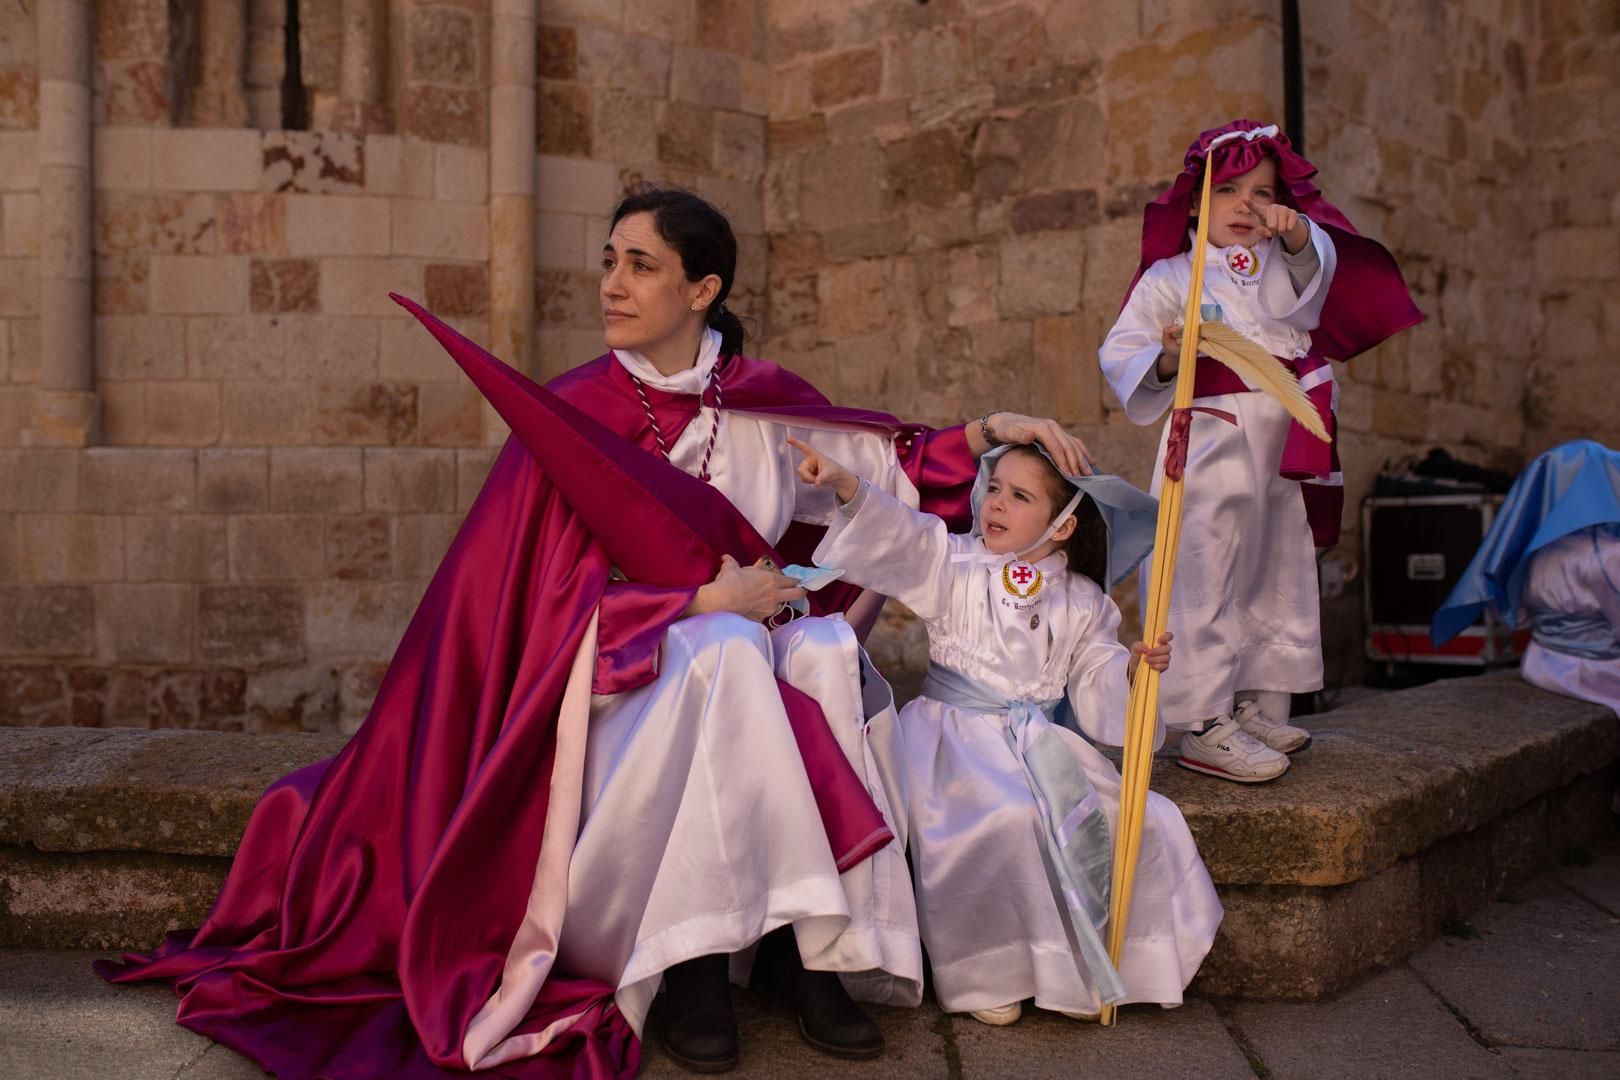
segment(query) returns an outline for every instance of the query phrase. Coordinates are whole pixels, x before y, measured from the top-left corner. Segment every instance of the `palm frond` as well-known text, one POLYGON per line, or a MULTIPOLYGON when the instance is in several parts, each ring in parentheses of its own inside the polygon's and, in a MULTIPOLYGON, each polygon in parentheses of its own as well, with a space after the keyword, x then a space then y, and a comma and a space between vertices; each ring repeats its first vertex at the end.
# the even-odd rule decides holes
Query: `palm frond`
POLYGON ((1313 435, 1325 442, 1330 440, 1321 416, 1293 373, 1272 355, 1225 323, 1213 321, 1202 321, 1199 327, 1199 346, 1201 351, 1229 367, 1246 382, 1276 399, 1294 419, 1313 435))

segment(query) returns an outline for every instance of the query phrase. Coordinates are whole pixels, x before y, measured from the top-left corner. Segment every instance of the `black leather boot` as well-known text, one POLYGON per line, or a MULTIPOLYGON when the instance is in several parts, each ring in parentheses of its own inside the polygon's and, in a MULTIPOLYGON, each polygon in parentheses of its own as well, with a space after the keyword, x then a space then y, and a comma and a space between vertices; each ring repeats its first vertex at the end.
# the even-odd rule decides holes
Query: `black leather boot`
POLYGON ((870 1059, 881 1055, 885 1047, 882 1031, 850 998, 837 974, 832 972, 808 971, 803 968, 791 927, 784 927, 762 938, 756 970, 778 989, 796 1012, 802 1037, 816 1050, 837 1057, 856 1060, 870 1059))
POLYGON ((739 1057, 737 1029, 731 1001, 728 971, 729 957, 725 954, 712 954, 674 965, 663 973, 666 994, 664 1036, 665 1047, 676 1063, 693 1072, 710 1073, 727 1071, 736 1067, 739 1057))

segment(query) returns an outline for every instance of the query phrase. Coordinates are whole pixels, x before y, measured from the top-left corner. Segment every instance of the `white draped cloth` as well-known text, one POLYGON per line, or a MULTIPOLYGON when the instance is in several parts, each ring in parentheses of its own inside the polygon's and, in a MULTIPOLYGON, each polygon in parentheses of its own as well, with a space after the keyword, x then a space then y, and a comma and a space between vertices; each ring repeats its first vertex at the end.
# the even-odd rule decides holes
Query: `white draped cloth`
POLYGON ((1539 550, 1532 558, 1520 602, 1534 620, 1550 616, 1579 620, 1585 631, 1580 635, 1585 655, 1551 646, 1534 637, 1521 663, 1521 674, 1526 681, 1550 691, 1602 704, 1620 714, 1620 527, 1604 524, 1575 532, 1539 550))
MULTIPOLYGON (((1282 478, 1278 472, 1291 418, 1277 402, 1262 391, 1195 398, 1195 405, 1231 413, 1237 423, 1203 412, 1192 413, 1178 561, 1168 621, 1175 643, 1175 660, 1160 681, 1160 710, 1167 727, 1185 729, 1232 711, 1236 694, 1245 691, 1309 692, 1324 685, 1315 550, 1298 481, 1282 478)), ((1312 223, 1309 232, 1320 262, 1316 275, 1296 294, 1276 239, 1266 240, 1253 249, 1208 247, 1202 304, 1220 304, 1223 321, 1276 356, 1300 359, 1310 351, 1309 331, 1318 324, 1336 262, 1331 238, 1312 223)), ((1133 423, 1151 424, 1173 404, 1174 380, 1161 384, 1153 375, 1165 328, 1182 320, 1191 277, 1190 252, 1154 264, 1144 273, 1099 351, 1102 372, 1133 423)), ((1151 492, 1161 491, 1168 420, 1153 471, 1151 492)), ((1149 564, 1143 563, 1140 581, 1144 597, 1149 585, 1149 564)), ((1315 378, 1332 379, 1331 368, 1323 367, 1315 378)))
MULTIPOLYGON (((1043 857, 1045 826, 1037 800, 1005 735, 1006 713, 978 711, 923 696, 907 704, 900 714, 911 848, 920 920, 941 1007, 951 1011, 982 1010, 1033 997, 1040 1008, 1095 1014, 1098 996, 1070 946, 1065 913, 1043 857)), ((1049 701, 1067 695, 1076 723, 1092 739, 1113 744, 1123 742, 1129 652, 1116 638, 1121 615, 1111 599, 1088 578, 1067 572, 1061 552, 1035 563, 1044 583, 1033 599, 1009 595, 1002 582, 1003 562, 951 563, 952 554, 984 551, 977 538, 948 534, 943 522, 865 485, 859 499, 839 513, 815 555, 818 564, 846 569, 846 579, 893 596, 909 607, 928 627, 930 661, 960 673, 1009 700, 1049 701)), ((1213 941, 1223 910, 1184 819, 1172 802, 1151 793, 1121 972, 1129 1001, 1177 1004, 1213 941)), ((1113 765, 1078 734, 1058 729, 1115 827, 1120 779, 1113 765)))
MULTIPOLYGON (((910 1006, 921 1001, 922 965, 915 910, 904 856, 904 819, 892 694, 873 672, 862 691, 856 635, 842 618, 802 618, 774 631, 730 613, 684 618, 665 633, 658 679, 638 690, 591 699, 582 779, 581 824, 567 874, 567 899, 556 963, 566 970, 613 984, 616 1003, 639 1036, 665 968, 701 955, 744 952, 778 925, 792 924, 807 968, 842 972, 853 997, 910 1006), (899 839, 841 875, 837 870, 775 682, 778 677, 816 698, 849 759, 899 839)), ((729 411, 722 417, 709 466, 711 482, 772 543, 796 520, 827 522, 836 507, 831 492, 800 484, 787 435, 809 439, 872 473, 885 488, 914 504, 918 497, 886 437, 862 432, 821 431, 729 411)), ((710 333, 696 366, 667 378, 637 353, 616 353, 619 362, 649 386, 688 394, 701 392, 718 356, 718 336, 710 333)), ((714 410, 705 405, 669 450, 673 464, 697 476, 714 424, 714 410)), ((745 981, 745 956, 732 972, 745 981)))

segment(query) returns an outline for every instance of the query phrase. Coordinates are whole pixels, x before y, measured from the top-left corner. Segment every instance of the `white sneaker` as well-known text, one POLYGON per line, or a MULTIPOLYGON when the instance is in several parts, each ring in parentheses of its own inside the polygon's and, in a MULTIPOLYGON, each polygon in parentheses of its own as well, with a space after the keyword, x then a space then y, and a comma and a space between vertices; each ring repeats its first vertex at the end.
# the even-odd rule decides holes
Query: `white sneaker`
POLYGON ((1207 731, 1199 734, 1187 733, 1182 736, 1178 763, 1183 767, 1235 782, 1256 783, 1275 779, 1288 769, 1290 763, 1286 755, 1270 748, 1242 730, 1232 715, 1224 715, 1207 731))
POLYGON ((996 1026, 1005 1026, 1016 1022, 1021 1016, 1021 1002, 1015 1001, 1009 1004, 989 1009, 971 1011, 969 1015, 974 1019, 986 1024, 996 1026))
POLYGON ((1310 742, 1311 734, 1305 729, 1269 718, 1262 711, 1257 701, 1249 698, 1239 703, 1233 715, 1234 720, 1243 731, 1263 743, 1271 749, 1286 754, 1300 750, 1310 742))

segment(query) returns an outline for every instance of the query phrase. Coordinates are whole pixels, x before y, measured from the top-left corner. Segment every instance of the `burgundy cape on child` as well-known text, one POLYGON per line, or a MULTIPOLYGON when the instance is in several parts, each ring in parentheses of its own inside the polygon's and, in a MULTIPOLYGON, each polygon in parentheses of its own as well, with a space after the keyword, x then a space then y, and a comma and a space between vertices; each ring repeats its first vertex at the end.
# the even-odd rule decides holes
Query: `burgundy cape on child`
MULTIPOLYGON (((557 784, 558 717, 581 644, 596 641, 589 691, 615 694, 652 681, 664 632, 717 571, 724 552, 745 565, 768 553, 781 565, 813 547, 820 530, 788 535, 775 553, 721 494, 653 454, 654 435, 623 367, 607 354, 540 389, 410 301, 395 297, 433 332, 514 430, 399 643, 366 722, 339 756, 296 771, 271 786, 252 815, 229 875, 203 927, 171 936, 155 953, 97 966, 111 982, 168 979, 182 997, 177 1021, 254 1059, 282 1077, 438 1076, 468 1071, 463 1038, 496 989, 536 879, 549 817, 570 795, 557 784), (609 582, 614 566, 635 582, 609 582)), ((723 358, 724 408, 893 434, 900 459, 928 509, 963 521, 975 465, 961 429, 929 431, 878 413, 835 408, 801 379, 768 362, 723 358)), ((533 1034, 538 1052, 497 1064, 484 1075, 522 1077, 629 1075, 639 1066, 639 1045, 613 1003, 613 987, 553 969, 511 1035, 533 1034)), ((867 857, 890 839, 884 820, 832 737, 814 699, 779 684, 839 869, 867 857)), ((647 388, 660 427, 670 441, 698 413, 698 399, 647 388)), ((810 596, 821 611, 848 606, 855 593, 827 589, 810 596)), ((547 865, 566 867, 567 851, 550 850, 547 865)))

